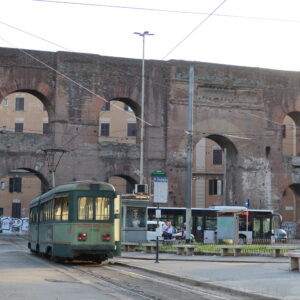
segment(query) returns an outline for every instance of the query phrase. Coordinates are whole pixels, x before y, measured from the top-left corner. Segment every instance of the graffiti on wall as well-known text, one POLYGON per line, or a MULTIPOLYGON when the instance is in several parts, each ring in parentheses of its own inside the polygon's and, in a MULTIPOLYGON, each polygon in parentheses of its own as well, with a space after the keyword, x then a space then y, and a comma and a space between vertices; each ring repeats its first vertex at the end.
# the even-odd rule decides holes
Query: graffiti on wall
POLYGON ((0 217, 0 233, 15 234, 27 234, 29 230, 29 218, 24 218, 18 219, 20 218, 4 217, 0 217))
POLYGON ((283 222, 282 225, 282 229, 284 229, 287 233, 288 238, 295 238, 296 234, 296 223, 294 222, 283 222))

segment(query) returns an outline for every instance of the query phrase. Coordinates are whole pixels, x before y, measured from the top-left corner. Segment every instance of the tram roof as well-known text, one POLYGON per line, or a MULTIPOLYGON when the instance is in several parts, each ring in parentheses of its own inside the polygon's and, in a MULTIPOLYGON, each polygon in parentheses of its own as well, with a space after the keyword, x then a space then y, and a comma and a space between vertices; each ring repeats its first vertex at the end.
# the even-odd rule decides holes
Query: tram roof
POLYGON ((115 189, 113 185, 105 182, 88 180, 84 181, 79 181, 68 183, 61 185, 58 186, 39 196, 38 196, 31 201, 31 205, 32 204, 45 198, 53 194, 72 191, 77 190, 95 190, 110 191, 115 192, 115 189))

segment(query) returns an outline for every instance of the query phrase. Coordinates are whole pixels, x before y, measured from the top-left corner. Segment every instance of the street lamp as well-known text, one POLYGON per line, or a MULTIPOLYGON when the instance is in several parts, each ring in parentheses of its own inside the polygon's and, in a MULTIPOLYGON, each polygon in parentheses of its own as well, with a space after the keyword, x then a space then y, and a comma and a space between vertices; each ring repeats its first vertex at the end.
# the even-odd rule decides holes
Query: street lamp
POLYGON ((144 78, 145 68, 144 60, 145 52, 145 36, 149 35, 155 35, 147 31, 142 32, 144 33, 136 32, 133 33, 143 37, 142 59, 142 89, 141 94, 142 92, 141 101, 141 131, 140 150, 140 184, 144 184, 144 172, 143 168, 144 168, 143 162, 144 158, 144 94, 145 82, 144 78))
POLYGON ((49 148, 41 150, 45 153, 48 167, 48 171, 51 173, 52 177, 52 188, 56 187, 55 186, 55 172, 63 155, 63 154, 67 152, 68 151, 63 149, 57 148, 49 148), (56 154, 58 154, 58 158, 55 158, 56 154))

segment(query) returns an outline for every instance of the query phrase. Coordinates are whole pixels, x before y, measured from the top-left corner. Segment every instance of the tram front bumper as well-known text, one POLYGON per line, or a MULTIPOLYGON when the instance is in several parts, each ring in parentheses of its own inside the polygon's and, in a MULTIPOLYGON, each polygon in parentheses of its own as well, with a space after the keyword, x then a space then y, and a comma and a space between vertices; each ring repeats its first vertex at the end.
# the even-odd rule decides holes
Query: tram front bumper
POLYGON ((104 255, 110 258, 112 258, 115 250, 115 245, 55 245, 53 251, 55 256, 70 258, 74 258, 79 257, 91 255, 93 256, 100 255, 104 255))

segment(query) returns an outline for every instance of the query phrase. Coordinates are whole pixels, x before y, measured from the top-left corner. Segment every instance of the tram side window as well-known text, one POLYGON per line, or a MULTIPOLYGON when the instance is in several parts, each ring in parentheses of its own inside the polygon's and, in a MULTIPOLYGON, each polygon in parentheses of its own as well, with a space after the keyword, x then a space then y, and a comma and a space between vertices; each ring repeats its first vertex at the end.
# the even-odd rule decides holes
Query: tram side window
POLYGON ((89 197, 78 197, 78 220, 93 220, 93 198, 89 197))
POLYGON ((110 218, 110 200, 109 198, 101 197, 97 197, 96 200, 95 207, 96 213, 95 218, 96 216, 96 220, 109 220, 110 218))
POLYGON ((63 220, 64 221, 68 220, 69 208, 69 201, 68 197, 62 197, 60 198, 55 198, 54 211, 54 220, 59 221, 63 220))
POLYGON ((37 220, 36 215, 36 208, 31 208, 30 213, 30 223, 36 223, 37 220))
POLYGON ((68 197, 67 199, 66 197, 62 199, 62 219, 63 221, 67 221, 69 217, 69 204, 68 197))

